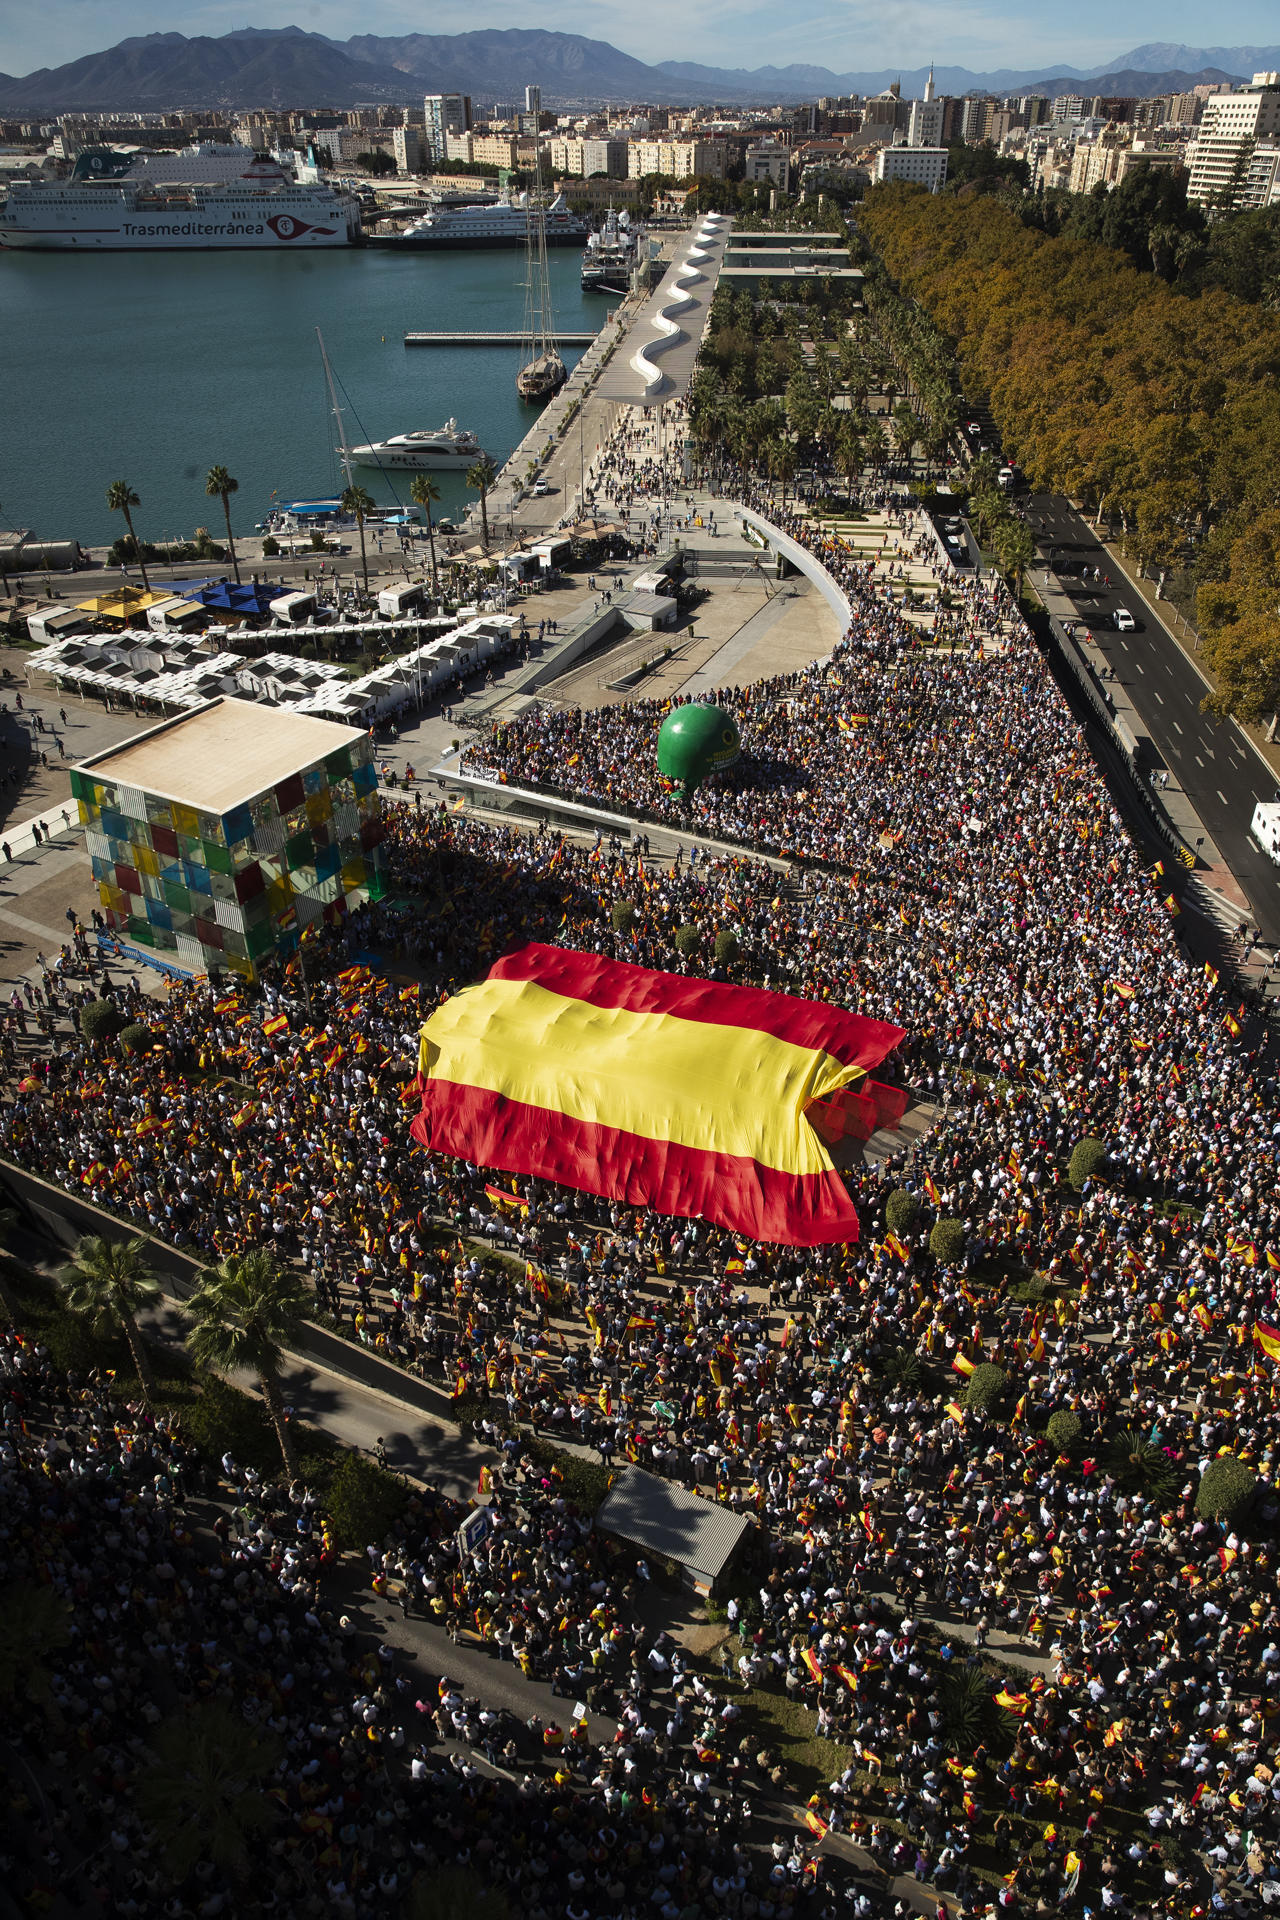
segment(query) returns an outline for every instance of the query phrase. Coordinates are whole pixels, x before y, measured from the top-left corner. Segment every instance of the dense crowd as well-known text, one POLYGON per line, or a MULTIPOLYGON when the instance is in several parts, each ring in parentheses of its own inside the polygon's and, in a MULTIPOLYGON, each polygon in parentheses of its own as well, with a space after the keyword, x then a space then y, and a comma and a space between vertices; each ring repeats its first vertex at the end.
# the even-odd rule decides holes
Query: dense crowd
POLYGON ((733 1707, 668 1655, 669 1640, 635 1624, 626 1576, 543 1471, 513 1440, 496 1475, 492 1532, 473 1552, 458 1546, 459 1508, 430 1492, 412 1497, 388 1547, 373 1554, 376 1587, 394 1562, 406 1612, 484 1618, 499 1600, 526 1617, 523 1638, 502 1648, 521 1661, 537 1633, 559 1644, 558 1678, 584 1682, 592 1712, 519 1718, 468 1696, 457 1681, 338 1611, 342 1591, 328 1515, 307 1485, 275 1483, 227 1455, 215 1464, 184 1440, 179 1424, 121 1399, 110 1376, 62 1372, 39 1345, 13 1332, 0 1336, 0 1521, 5 1539, 7 1824, 0 1848, 8 1893, 22 1911, 135 1916, 378 1915, 405 1911, 444 1873, 457 1903, 497 1890, 524 1920, 726 1912, 750 1916, 835 1914, 819 1868, 801 1846, 745 1847, 746 1788, 766 1783, 769 1753, 732 1737, 733 1707), (587 1632, 568 1634, 565 1612, 579 1616, 587 1632), (732 1760, 710 1759, 713 1738, 732 1760), (602 1696, 619 1717, 596 1714, 602 1696))
MULTIPOLYGON (((952 611, 934 632, 907 618, 878 570, 792 516, 793 537, 814 540, 851 602, 851 627, 827 663, 719 696, 740 723, 743 760, 685 803, 657 779, 655 702, 590 714, 537 707, 472 751, 491 771, 589 798, 628 794, 643 820, 631 842, 485 825, 443 805, 389 808, 389 893, 257 995, 200 983, 173 987, 153 1054, 130 1055, 63 1036, 0 1115, 5 1154, 208 1258, 265 1243, 311 1272, 320 1309, 367 1346, 444 1383, 498 1444, 499 1526, 468 1567, 444 1533, 387 1543, 372 1573, 450 1631, 476 1634, 531 1679, 604 1709, 683 1809, 647 1849, 654 1905, 763 1914, 828 1898, 798 1854, 753 1892, 751 1862, 717 1839, 710 1801, 778 1768, 731 1740, 737 1686, 784 1692, 813 1711, 833 1759, 810 1826, 848 1829, 881 1861, 974 1905, 1225 1911, 1276 1880, 1279 1611, 1276 1604, 1274 1363, 1252 1332, 1275 1317, 1280 1250, 1276 1060, 1181 933, 1172 886, 1130 840, 1040 653, 1009 605, 951 582, 952 611), (419 1019, 509 947, 534 937, 668 970, 711 971, 837 1002, 907 1030, 894 1065, 927 1127, 846 1172, 864 1229, 857 1243, 809 1251, 739 1244, 720 1231, 424 1153, 408 1140, 419 1019), (573 1439, 697 1487, 750 1520, 749 1578, 732 1602, 726 1680, 711 1687, 672 1646, 639 1633, 636 1579, 542 1483, 520 1429, 573 1439), (1258 1496, 1239 1524, 1197 1509, 1200 1475, 1224 1451, 1251 1467, 1258 1496), (679 850, 658 857, 644 836, 650 820, 677 831, 679 850), (965 1388, 978 1366, 1004 1375, 988 1401, 965 1388), (1100 1141, 1090 1172, 1069 1178, 1073 1148, 1100 1141), (683 1861, 706 1859, 709 1879, 693 1892, 683 1861), (653 1691, 687 1706, 654 1714, 653 1691), (982 1665, 993 1641, 1012 1666, 982 1665)), ((620 1912, 605 1871, 635 1804, 625 1767, 582 1780, 573 1739, 562 1757, 568 1812, 525 1809, 606 1853, 560 1903, 519 1894, 521 1912, 620 1912)), ((343 1899, 364 1900, 374 1882, 342 1865, 343 1899)), ((514 1885, 510 1841, 484 1871, 514 1885)), ((494 1819, 489 1780, 458 1788, 494 1819)), ((903 555, 923 534, 902 517, 903 555)))

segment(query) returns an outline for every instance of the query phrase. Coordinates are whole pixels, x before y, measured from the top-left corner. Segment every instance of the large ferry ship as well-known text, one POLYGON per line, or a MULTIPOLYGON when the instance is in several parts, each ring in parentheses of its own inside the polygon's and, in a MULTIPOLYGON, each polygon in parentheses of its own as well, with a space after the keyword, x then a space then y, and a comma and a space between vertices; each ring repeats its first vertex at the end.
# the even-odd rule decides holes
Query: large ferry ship
POLYGON ((211 248, 345 246, 362 237, 358 201, 323 183, 300 184, 281 162, 245 147, 204 143, 173 154, 138 154, 95 148, 80 154, 68 182, 14 182, 0 213, 0 245, 8 248, 88 251, 159 248, 211 248))
MULTIPOLYGON (((528 207, 521 198, 460 205, 436 205, 400 232, 377 237, 373 244, 413 249, 525 247, 528 227, 528 207)), ((582 245, 589 231, 586 222, 570 211, 562 195, 557 195, 543 213, 547 245, 582 245)))

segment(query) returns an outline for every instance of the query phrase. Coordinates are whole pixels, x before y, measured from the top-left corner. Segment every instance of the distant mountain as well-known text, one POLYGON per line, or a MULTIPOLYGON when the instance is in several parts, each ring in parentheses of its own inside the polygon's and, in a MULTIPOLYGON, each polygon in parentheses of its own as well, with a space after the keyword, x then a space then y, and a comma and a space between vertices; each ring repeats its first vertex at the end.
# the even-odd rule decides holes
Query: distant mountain
POLYGON ((1188 71, 1204 67, 1221 67, 1248 77, 1259 71, 1280 70, 1280 46, 1192 48, 1176 43, 1146 43, 1121 57, 1124 66, 1152 74, 1170 70, 1188 71))
POLYGON ((292 28, 277 32, 240 31, 216 38, 166 33, 135 37, 55 69, 43 69, 22 78, 0 79, 0 111, 11 113, 177 108, 187 106, 226 107, 405 101, 414 95, 400 72, 354 59, 326 39, 292 28))
MULTIPOLYGON (((485 101, 518 99, 526 83, 540 85, 547 105, 584 105, 600 102, 768 104, 853 93, 876 93, 899 80, 904 98, 921 93, 929 69, 837 73, 823 66, 800 64, 745 71, 672 61, 649 66, 603 41, 540 29, 486 30, 456 35, 353 36, 346 43, 290 26, 283 29, 240 29, 217 38, 164 33, 135 37, 62 66, 19 77, 0 75, 0 112, 14 114, 193 107, 348 106, 363 103, 409 103, 426 91, 460 90, 485 101)), ((1061 90, 1147 96, 1213 82, 1222 83, 1280 63, 1280 48, 1194 49, 1151 42, 1111 66, 1088 73, 1069 65, 978 73, 962 67, 936 67, 937 92, 1061 90)))
POLYGON ((335 45, 350 56, 384 68, 388 65, 438 91, 461 90, 485 99, 522 100, 525 83, 538 84, 548 100, 610 99, 633 100, 654 99, 654 84, 663 85, 662 100, 674 97, 673 87, 653 68, 598 39, 537 29, 480 30, 456 35, 411 34, 399 37, 360 35, 335 45))

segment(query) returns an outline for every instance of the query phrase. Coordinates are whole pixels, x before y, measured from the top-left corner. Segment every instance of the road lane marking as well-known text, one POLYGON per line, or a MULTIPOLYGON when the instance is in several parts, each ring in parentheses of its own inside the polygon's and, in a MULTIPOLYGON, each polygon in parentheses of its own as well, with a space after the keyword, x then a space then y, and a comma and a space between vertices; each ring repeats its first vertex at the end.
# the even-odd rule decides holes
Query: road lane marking
POLYGON ((1172 723, 1175 729, 1181 737, 1183 733, 1183 729, 1180 723, 1175 720, 1172 723))
POLYGON ((1199 766, 1203 769, 1204 763, 1199 754, 1193 756, 1199 766))

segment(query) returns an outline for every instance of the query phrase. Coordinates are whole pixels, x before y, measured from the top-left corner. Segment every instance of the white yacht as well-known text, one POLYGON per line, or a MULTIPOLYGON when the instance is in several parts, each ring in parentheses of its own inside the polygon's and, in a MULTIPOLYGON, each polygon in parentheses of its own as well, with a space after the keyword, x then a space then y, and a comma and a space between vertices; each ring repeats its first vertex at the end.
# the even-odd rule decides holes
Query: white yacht
POLYGON ((459 428, 455 419, 450 418, 442 428, 413 430, 392 436, 385 440, 351 447, 348 455, 356 465, 387 470, 423 470, 467 467, 486 457, 474 433, 459 428))
POLYGON ((322 183, 302 185, 280 162, 245 147, 205 143, 172 154, 150 154, 93 148, 78 156, 70 181, 14 182, 0 214, 0 248, 91 251, 141 249, 345 246, 361 237, 358 202, 322 183))
MULTIPOLYGON (((436 205, 399 233, 376 236, 374 244, 405 248, 481 248, 524 247, 530 213, 524 196, 480 204, 436 205)), ((557 195, 544 212, 547 245, 583 244, 589 231, 586 222, 570 211, 562 195, 557 195)))

